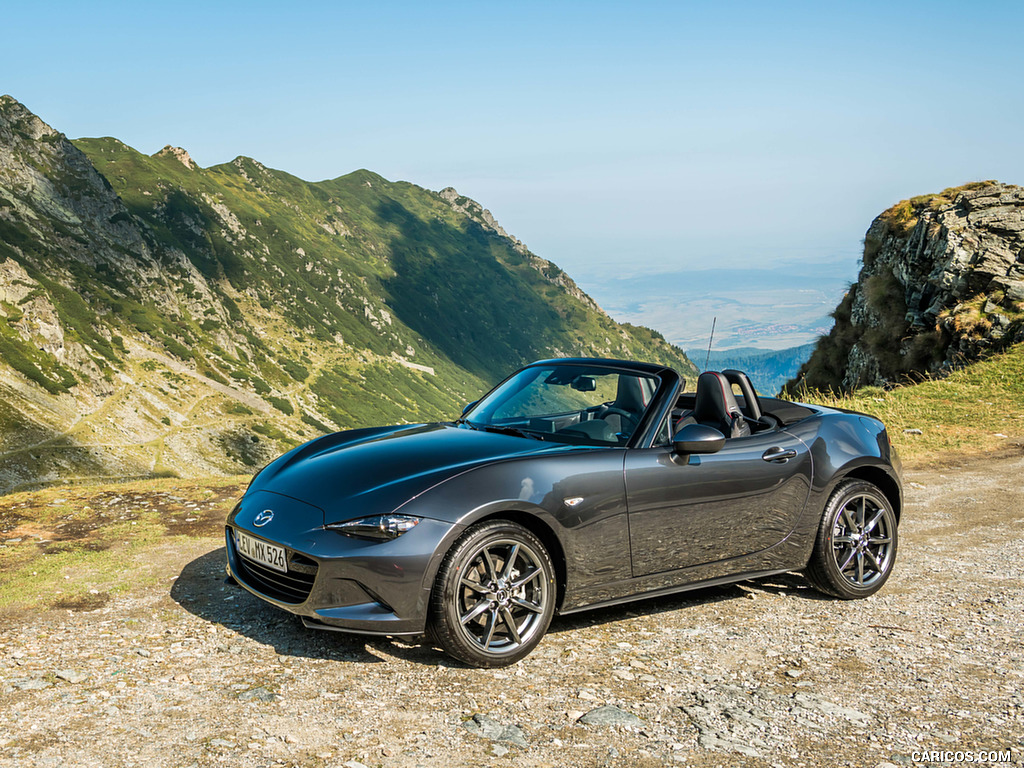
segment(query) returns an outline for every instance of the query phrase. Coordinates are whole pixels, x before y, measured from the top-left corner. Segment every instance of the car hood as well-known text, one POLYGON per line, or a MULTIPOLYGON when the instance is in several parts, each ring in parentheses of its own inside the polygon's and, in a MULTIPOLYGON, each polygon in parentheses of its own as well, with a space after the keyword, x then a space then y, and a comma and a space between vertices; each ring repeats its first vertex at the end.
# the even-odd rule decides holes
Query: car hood
POLYGON ((357 430, 332 434, 299 446, 270 464, 254 478, 248 492, 269 491, 297 499, 324 510, 325 524, 345 521, 372 514, 387 513, 435 485, 470 468, 498 460, 547 452, 558 452, 579 447, 483 431, 441 423, 434 424, 357 430))

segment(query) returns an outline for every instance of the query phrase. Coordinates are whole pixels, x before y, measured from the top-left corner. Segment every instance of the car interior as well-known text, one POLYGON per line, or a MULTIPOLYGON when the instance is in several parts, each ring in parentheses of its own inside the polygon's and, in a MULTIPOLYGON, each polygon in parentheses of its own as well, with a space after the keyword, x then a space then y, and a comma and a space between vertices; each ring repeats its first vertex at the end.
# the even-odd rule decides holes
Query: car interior
POLYGON ((815 411, 802 405, 775 398, 760 398, 745 372, 733 369, 727 369, 720 372, 708 371, 698 377, 696 391, 681 393, 672 414, 673 434, 688 424, 698 423, 718 429, 729 439, 775 430, 811 415, 815 411))
POLYGON ((656 385, 654 379, 623 375, 617 377, 615 398, 608 402, 582 410, 578 415, 578 420, 555 429, 557 434, 571 438, 585 438, 590 441, 614 444, 625 443, 639 424, 640 419, 653 396, 656 385))
MULTIPOLYGON (((654 394, 657 382, 652 378, 618 374, 613 383, 600 374, 567 369, 551 372, 544 384, 567 388, 581 397, 599 394, 603 386, 609 396, 614 390, 614 398, 607 401, 550 414, 524 415, 496 419, 491 428, 524 432, 543 439, 543 435, 555 435, 570 442, 624 445, 633 434, 654 394)), ((760 398, 747 375, 740 370, 728 369, 720 372, 707 370, 698 377, 695 391, 681 393, 671 415, 672 435, 689 424, 701 424, 721 431, 728 440, 774 430, 810 415, 813 411, 803 406, 773 398, 760 398)))

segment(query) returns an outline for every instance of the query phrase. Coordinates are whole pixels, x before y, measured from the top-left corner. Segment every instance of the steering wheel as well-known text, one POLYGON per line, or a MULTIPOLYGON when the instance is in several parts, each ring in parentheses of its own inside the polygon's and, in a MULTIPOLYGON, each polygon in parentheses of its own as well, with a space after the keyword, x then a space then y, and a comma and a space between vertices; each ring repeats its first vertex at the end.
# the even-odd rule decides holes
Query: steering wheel
POLYGON ((616 406, 606 406, 604 411, 599 418, 605 419, 609 414, 617 414, 628 420, 632 425, 631 433, 638 425, 638 420, 635 415, 623 409, 616 406))

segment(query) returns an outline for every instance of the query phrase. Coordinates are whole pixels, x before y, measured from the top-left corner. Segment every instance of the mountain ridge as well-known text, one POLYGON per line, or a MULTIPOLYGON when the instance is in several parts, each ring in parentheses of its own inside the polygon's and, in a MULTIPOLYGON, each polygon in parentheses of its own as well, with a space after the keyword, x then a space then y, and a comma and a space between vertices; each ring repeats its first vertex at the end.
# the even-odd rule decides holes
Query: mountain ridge
POLYGON ((692 371, 684 354, 651 329, 615 323, 562 271, 507 234, 482 205, 453 191, 434 192, 364 170, 313 183, 243 156, 203 169, 184 150, 170 145, 148 156, 111 137, 69 140, 9 96, 0 98, 0 435, 0 490, 76 477, 220 474, 249 471, 291 445, 326 431, 353 426, 449 418, 514 368, 533 359, 571 355, 644 358, 692 371))

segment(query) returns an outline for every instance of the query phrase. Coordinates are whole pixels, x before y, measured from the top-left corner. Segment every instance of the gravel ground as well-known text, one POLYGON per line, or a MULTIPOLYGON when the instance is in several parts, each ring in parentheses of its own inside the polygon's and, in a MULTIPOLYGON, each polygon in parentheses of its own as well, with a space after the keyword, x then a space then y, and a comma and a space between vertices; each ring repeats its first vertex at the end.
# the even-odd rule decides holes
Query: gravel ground
POLYGON ((163 542, 148 552, 159 582, 113 599, 93 612, 57 610, 2 619, 0 637, 0 766, 349 766, 743 766, 910 765, 918 752, 1011 750, 1013 764, 1024 765, 1024 589, 1020 577, 1024 554, 1024 457, 1018 452, 906 472, 907 498, 897 570, 881 593, 865 601, 843 602, 820 597, 796 575, 695 592, 556 620, 537 652, 511 668, 495 671, 463 668, 427 646, 315 632, 222 581, 223 551, 216 537, 163 542))

